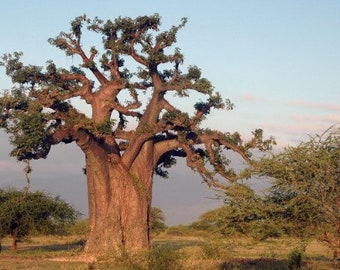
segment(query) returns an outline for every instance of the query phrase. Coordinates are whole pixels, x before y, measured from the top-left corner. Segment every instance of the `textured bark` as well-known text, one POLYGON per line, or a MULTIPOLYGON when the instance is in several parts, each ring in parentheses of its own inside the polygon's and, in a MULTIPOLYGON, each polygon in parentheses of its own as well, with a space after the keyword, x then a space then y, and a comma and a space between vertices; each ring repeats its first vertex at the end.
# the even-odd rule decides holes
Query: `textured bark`
MULTIPOLYGON (((149 214, 151 206, 152 174, 152 169, 148 168, 150 163, 145 158, 148 156, 141 154, 130 170, 126 168, 120 163, 116 163, 110 159, 110 155, 105 152, 98 144, 86 150, 86 165, 88 188, 90 223, 90 232, 85 249, 86 253, 93 256, 100 256, 112 254, 118 254, 124 250, 130 253, 134 253, 150 247, 150 235, 149 214)), ((141 153, 146 153, 145 148, 141 153)))
POLYGON ((17 230, 15 230, 12 235, 12 242, 11 251, 16 253, 17 251, 17 243, 18 239, 17 238, 18 234, 17 230))

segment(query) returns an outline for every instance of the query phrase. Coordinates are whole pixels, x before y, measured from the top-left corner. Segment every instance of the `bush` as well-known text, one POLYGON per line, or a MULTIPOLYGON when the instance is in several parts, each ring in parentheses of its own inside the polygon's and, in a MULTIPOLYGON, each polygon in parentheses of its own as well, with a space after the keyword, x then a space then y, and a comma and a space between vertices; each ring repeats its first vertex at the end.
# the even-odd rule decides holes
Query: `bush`
POLYGON ((207 236, 208 233, 209 235, 209 232, 203 231, 195 228, 191 226, 181 225, 177 225, 179 226, 168 227, 165 232, 166 235, 173 236, 203 236, 201 237, 207 236))
POLYGON ((159 269, 166 270, 182 270, 183 266, 180 258, 184 255, 181 252, 172 248, 164 246, 160 246, 153 249, 143 254, 138 254, 138 256, 130 257, 126 254, 121 257, 124 267, 131 270, 161 270, 159 269))
POLYGON ((288 257, 289 261, 289 267, 288 265, 289 270, 296 270, 301 269, 302 261, 302 259, 303 251, 302 251, 299 249, 294 249, 289 255, 288 257))
POLYGON ((206 259, 219 259, 221 258, 223 254, 223 250, 225 249, 225 245, 221 242, 217 241, 212 241, 206 244, 201 247, 203 257, 206 259))
POLYGON ((181 254, 180 252, 175 250, 168 247, 157 247, 150 252, 148 259, 148 269, 151 270, 160 270, 158 269, 167 270, 177 270, 183 269, 180 259, 181 258, 181 254))
POLYGON ((87 237, 87 236, 89 232, 89 220, 87 219, 81 219, 83 220, 79 220, 74 224, 70 225, 68 229, 69 233, 73 235, 78 235, 82 236, 87 237))

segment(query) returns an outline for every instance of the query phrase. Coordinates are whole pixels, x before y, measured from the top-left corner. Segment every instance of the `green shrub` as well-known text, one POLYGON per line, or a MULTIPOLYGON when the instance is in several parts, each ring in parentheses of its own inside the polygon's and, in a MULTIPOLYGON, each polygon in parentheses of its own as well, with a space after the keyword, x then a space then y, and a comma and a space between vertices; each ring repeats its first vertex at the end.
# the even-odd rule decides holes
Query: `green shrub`
POLYGON ((302 252, 301 249, 295 249, 289 254, 288 258, 289 262, 289 267, 288 265, 289 270, 296 270, 301 269, 302 261, 303 250, 302 252))
POLYGON ((83 220, 78 220, 76 223, 69 226, 68 230, 70 233, 70 234, 83 236, 85 237, 88 235, 89 231, 89 220, 87 219, 81 219, 83 220))
POLYGON ((208 233, 210 232, 200 230, 195 228, 191 226, 181 225, 176 226, 168 227, 165 232, 166 235, 173 236, 193 236, 204 237, 210 234, 208 233))
POLYGON ((203 257, 206 259, 220 259, 223 255, 225 249, 225 245, 222 242, 218 241, 212 241, 206 244, 201 247, 203 257))
POLYGON ((181 254, 180 252, 175 250, 168 247, 161 246, 156 248, 151 251, 148 257, 148 269, 151 270, 160 270, 158 269, 167 270, 177 270, 183 269, 181 263, 180 258, 181 260, 181 254))
POLYGON ((184 255, 179 251, 165 246, 161 246, 153 249, 143 254, 139 254, 138 256, 132 257, 124 257, 124 266, 128 268, 126 269, 133 270, 182 270, 183 266, 180 258, 184 255))

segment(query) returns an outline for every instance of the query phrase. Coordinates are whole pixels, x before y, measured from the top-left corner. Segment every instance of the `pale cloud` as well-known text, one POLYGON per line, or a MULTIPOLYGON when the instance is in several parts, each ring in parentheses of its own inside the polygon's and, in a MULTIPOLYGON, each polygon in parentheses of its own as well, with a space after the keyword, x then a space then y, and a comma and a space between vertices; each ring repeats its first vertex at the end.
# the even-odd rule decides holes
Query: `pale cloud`
POLYGON ((266 98, 266 97, 249 94, 247 94, 242 96, 238 99, 241 103, 242 101, 247 102, 262 102, 279 103, 283 105, 294 106, 301 108, 308 109, 319 109, 333 111, 340 111, 340 104, 336 103, 315 102, 304 100, 275 100, 266 98))
POLYGON ((293 100, 285 102, 287 105, 291 105, 301 107, 308 108, 319 109, 335 111, 340 111, 340 104, 331 103, 313 102, 302 100, 293 100))
POLYGON ((294 115, 292 116, 292 120, 299 122, 311 121, 318 122, 328 123, 333 124, 340 123, 340 115, 336 114, 330 114, 326 115, 294 115))
POLYGON ((295 135, 304 134, 308 134, 312 135, 314 133, 316 134, 323 131, 329 127, 330 126, 326 124, 323 126, 319 125, 321 124, 316 124, 312 122, 301 123, 299 122, 293 122, 286 124, 282 124, 278 123, 265 123, 261 126, 267 131, 273 131, 284 134, 297 134, 295 135))

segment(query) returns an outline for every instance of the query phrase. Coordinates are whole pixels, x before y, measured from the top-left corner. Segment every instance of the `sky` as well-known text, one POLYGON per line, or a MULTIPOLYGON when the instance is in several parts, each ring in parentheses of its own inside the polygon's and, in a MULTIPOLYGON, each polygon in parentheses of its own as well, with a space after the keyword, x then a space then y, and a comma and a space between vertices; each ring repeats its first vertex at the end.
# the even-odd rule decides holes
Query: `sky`
MULTIPOLYGON (((204 126, 230 132, 239 131, 245 138, 249 138, 253 129, 262 128, 267 136, 274 136, 278 144, 277 150, 289 145, 293 146, 306 139, 311 135, 319 134, 331 126, 340 124, 340 1, 289 0, 283 1, 269 0, 265 1, 255 0, 242 1, 222 0, 207 1, 191 0, 154 1, 74 0, 70 1, 62 0, 57 1, 35 0, 26 1, 13 0, 1 2, 0 31, 0 55, 20 50, 24 53, 23 61, 27 64, 44 65, 47 60, 52 59, 58 66, 70 66, 78 60, 66 56, 56 48, 48 44, 47 39, 56 36, 62 31, 68 31, 70 27, 69 22, 77 16, 84 14, 91 18, 97 16, 102 19, 114 19, 120 16, 134 17, 158 13, 162 18, 162 30, 180 23, 180 18, 187 17, 189 22, 178 34, 176 47, 180 48, 185 57, 184 66, 195 65, 201 68, 202 75, 211 81, 216 90, 235 104, 235 109, 231 111, 213 111, 204 126)), ((193 221, 206 210, 218 207, 223 202, 213 199, 215 192, 204 185, 198 175, 188 170, 183 162, 179 161, 178 165, 170 170, 170 179, 164 180, 156 177, 154 181, 153 204, 164 211, 167 225, 187 224, 193 221)), ((74 145, 59 145, 54 147, 47 159, 32 162, 31 188, 60 196, 86 215, 87 211, 87 201, 86 180, 81 170, 85 163, 83 153, 74 145)), ((0 131, 0 188, 10 186, 23 187, 25 183, 22 164, 9 157, 10 148, 7 135, 0 131)), ((11 88, 11 82, 5 75, 4 69, 0 67, 0 90, 11 88)), ((184 110, 195 103, 190 98, 180 102, 184 110)), ((93 40, 91 36, 88 42, 101 42, 93 40)))

